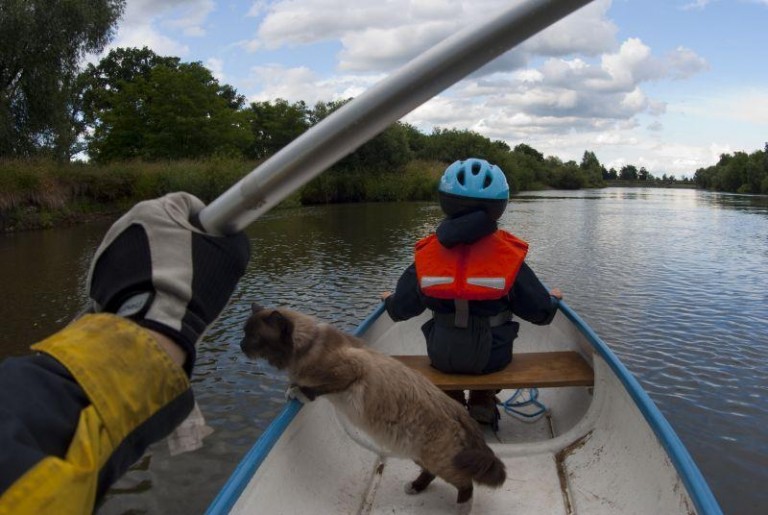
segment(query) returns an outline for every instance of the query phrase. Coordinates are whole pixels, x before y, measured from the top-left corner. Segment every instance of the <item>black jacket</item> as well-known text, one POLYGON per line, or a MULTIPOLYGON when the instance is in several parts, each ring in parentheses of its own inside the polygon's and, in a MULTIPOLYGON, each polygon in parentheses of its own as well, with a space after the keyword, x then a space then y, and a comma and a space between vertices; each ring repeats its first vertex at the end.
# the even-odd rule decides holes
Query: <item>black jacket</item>
MULTIPOLYGON (((489 317, 507 311, 531 323, 542 325, 550 323, 557 310, 557 299, 553 298, 528 265, 523 263, 510 292, 499 300, 469 301, 470 320, 467 328, 460 328, 431 319, 422 326, 427 342, 427 351, 434 366, 445 372, 468 373, 489 373, 503 368, 512 360, 512 343, 517 335, 519 324, 511 320, 499 326, 490 327, 489 317)), ((420 315, 426 308, 436 313, 455 313, 455 305, 453 300, 431 298, 423 294, 418 284, 415 264, 411 264, 399 278, 395 292, 385 302, 387 312, 394 321, 402 321, 420 315)), ((469 244, 497 230, 496 222, 487 218, 483 212, 475 212, 456 218, 449 218, 442 221, 436 232, 438 239, 443 246, 450 248, 459 244, 469 244)))

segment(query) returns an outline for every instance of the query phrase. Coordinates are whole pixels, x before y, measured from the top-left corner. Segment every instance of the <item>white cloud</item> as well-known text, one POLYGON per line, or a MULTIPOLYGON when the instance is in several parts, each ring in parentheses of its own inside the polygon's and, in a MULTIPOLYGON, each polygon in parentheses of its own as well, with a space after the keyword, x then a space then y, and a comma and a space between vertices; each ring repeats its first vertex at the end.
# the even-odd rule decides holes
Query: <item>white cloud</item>
POLYGON ((657 120, 648 125, 647 128, 650 131, 657 132, 662 131, 664 127, 662 123, 657 120))
POLYGON ((156 54, 167 56, 186 56, 189 52, 189 47, 172 38, 164 35, 148 24, 139 26, 129 26, 121 27, 114 41, 109 46, 104 53, 108 52, 110 49, 120 47, 134 47, 141 48, 146 46, 153 50, 156 54))
POLYGON ((382 76, 337 76, 330 79, 323 79, 317 73, 306 67, 288 68, 279 65, 261 66, 252 68, 249 77, 244 83, 249 101, 267 101, 281 98, 293 103, 302 100, 311 105, 317 102, 337 100, 358 96, 379 80, 382 76), (248 91, 257 91, 249 94, 248 91))
MULTIPOLYGON (((267 7, 260 2, 254 3, 248 15, 264 16, 255 37, 244 46, 251 51, 313 44, 324 41, 340 41, 342 48, 339 57, 339 68, 347 71, 376 71, 393 68, 403 64, 446 37, 486 18, 510 7, 510 2, 502 0, 430 0, 393 0, 386 2, 365 2, 351 3, 346 0, 293 0, 274 2, 267 7)), ((519 67, 532 55, 559 56, 581 53, 595 55, 607 50, 613 45, 617 28, 606 16, 611 0, 598 0, 520 45, 517 56, 500 58, 490 66, 489 71, 519 67)))
POLYGON ((195 37, 205 36, 206 32, 204 25, 210 13, 214 11, 216 6, 214 0, 190 0, 179 4, 178 15, 165 22, 169 27, 181 29, 185 35, 195 37))
POLYGON ((341 40, 343 48, 339 57, 339 69, 353 71, 368 71, 372 69, 389 69, 394 68, 408 61, 441 41, 455 24, 443 21, 385 29, 369 29, 342 36, 341 40))
POLYGON ((762 90, 763 91, 750 89, 736 93, 725 98, 722 101, 723 106, 718 115, 724 117, 731 117, 739 121, 755 124, 763 125, 765 129, 768 129, 768 89, 762 90))
POLYGON ((148 47, 158 54, 185 57, 189 52, 189 47, 171 34, 178 31, 182 36, 199 37, 206 35, 205 23, 209 15, 215 8, 215 0, 128 0, 124 14, 119 24, 116 36, 107 49, 119 47, 148 47))
POLYGON ((205 67, 209 69, 214 77, 222 84, 225 80, 225 76, 223 70, 224 63, 222 59, 212 57, 207 59, 205 63, 205 67))
POLYGON ((677 102, 670 104, 670 108, 674 113, 704 120, 717 120, 734 122, 753 125, 762 126, 768 129, 768 88, 735 88, 724 91, 715 91, 689 98, 687 103, 677 102))
POLYGON ((699 10, 703 9, 713 1, 711 0, 694 0, 680 7, 680 9, 685 10, 699 10))
POLYGON ((256 0, 252 5, 248 12, 247 12, 246 16, 251 17, 257 17, 262 15, 266 12, 268 7, 268 3, 264 0, 256 0))
POLYGON ((577 54, 592 56, 598 55, 610 49, 615 43, 615 39, 618 29, 612 21, 607 18, 607 12, 611 4, 611 0, 596 0, 533 37, 522 46, 529 53, 548 56, 563 56, 577 54))
POLYGON ((666 58, 665 65, 672 77, 676 79, 685 79, 690 77, 695 74, 709 69, 709 65, 706 61, 691 50, 683 47, 678 47, 675 51, 671 52, 666 58))
MULTIPOLYGON (((708 68, 707 62, 693 50, 681 46, 661 55, 636 36, 617 41, 618 28, 609 17, 610 0, 596 0, 488 65, 406 116, 404 120, 427 132, 435 127, 469 129, 513 145, 524 141, 545 153, 579 160, 585 148, 606 154, 605 159, 619 159, 623 153, 653 165, 645 153, 657 148, 667 129, 661 118, 667 113, 668 100, 650 96, 648 85, 654 82, 686 79, 708 68)), ((254 2, 249 14, 261 19, 255 38, 249 44, 251 50, 289 48, 329 41, 340 43, 335 66, 347 74, 341 79, 329 79, 307 68, 256 68, 251 78, 252 97, 266 100, 279 97, 294 101, 302 99, 310 103, 353 96, 372 84, 370 72, 387 73, 452 33, 510 6, 504 0, 464 1, 456 0, 360 2, 353 5, 345 0, 287 0, 270 3, 254 2)), ((708 152, 691 155, 694 149, 680 149, 686 162, 706 162, 708 152)), ((675 161, 667 154, 655 163, 666 167, 675 161)))

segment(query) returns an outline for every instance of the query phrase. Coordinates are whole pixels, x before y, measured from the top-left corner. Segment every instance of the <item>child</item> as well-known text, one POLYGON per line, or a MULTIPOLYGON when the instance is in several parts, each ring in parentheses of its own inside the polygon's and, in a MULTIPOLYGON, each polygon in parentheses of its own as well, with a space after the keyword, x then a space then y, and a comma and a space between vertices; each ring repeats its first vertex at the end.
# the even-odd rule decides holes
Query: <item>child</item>
MULTIPOLYGON (((486 374, 503 369, 512 360, 512 346, 520 325, 512 320, 513 314, 535 324, 544 325, 550 323, 557 311, 557 300, 563 297, 557 287, 549 293, 524 261, 528 247, 527 243, 497 227, 497 221, 505 210, 509 196, 509 188, 504 174, 500 168, 484 160, 471 158, 464 161, 456 161, 445 170, 438 189, 441 207, 446 216, 434 233, 416 243, 414 261, 399 278, 395 292, 382 295, 388 313, 393 320, 400 321, 417 316, 429 307, 434 316, 421 327, 427 342, 427 353, 434 368, 447 373, 486 374)), ((479 422, 496 428, 499 417, 494 390, 472 390, 467 401, 462 390, 445 392, 460 403, 466 404, 472 417, 479 422)))

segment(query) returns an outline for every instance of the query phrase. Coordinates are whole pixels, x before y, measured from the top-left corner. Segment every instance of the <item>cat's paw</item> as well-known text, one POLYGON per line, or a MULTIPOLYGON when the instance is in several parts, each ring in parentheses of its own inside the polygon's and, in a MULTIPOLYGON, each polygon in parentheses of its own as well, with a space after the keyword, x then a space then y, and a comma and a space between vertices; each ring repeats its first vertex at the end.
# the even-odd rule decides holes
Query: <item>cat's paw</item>
POLYGON ((472 505, 472 498, 470 498, 470 499, 463 503, 461 503, 457 504, 457 508, 456 513, 458 515, 468 515, 471 513, 472 505))
POLYGON ((415 495, 421 492, 421 490, 416 489, 413 484, 413 482, 409 482, 404 485, 404 492, 408 495, 415 495))
POLYGON ((305 404, 312 402, 303 392, 300 386, 296 385, 292 385, 285 391, 285 397, 287 401, 295 399, 305 404))

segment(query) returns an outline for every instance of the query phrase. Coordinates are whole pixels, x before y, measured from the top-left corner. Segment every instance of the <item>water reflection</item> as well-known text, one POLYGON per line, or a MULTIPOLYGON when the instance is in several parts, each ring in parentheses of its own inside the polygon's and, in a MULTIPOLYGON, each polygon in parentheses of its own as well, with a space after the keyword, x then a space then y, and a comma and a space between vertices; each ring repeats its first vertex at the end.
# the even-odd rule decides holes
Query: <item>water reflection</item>
MULTIPOLYGON (((688 447, 727 513, 762 513, 768 511, 768 495, 762 487, 768 479, 768 441, 764 438, 768 407, 765 402, 768 373, 768 197, 716 194, 691 190, 610 188, 602 190, 536 192, 514 196, 500 224, 531 243, 528 261, 547 285, 561 287, 575 310, 604 338, 648 391, 688 447)), ((215 432, 200 451, 171 458, 162 443, 131 471, 99 510, 102 515, 133 512, 166 513, 201 513, 253 442, 283 405, 284 378, 264 364, 248 361, 236 347, 251 302, 287 306, 311 313, 350 330, 377 305, 379 292, 393 288, 402 269, 410 263, 413 243, 432 229, 441 217, 437 205, 428 203, 327 206, 275 211, 250 226, 253 260, 230 305, 202 341, 194 382, 197 398, 215 432)), ((6 330, 0 341, 3 356, 24 352, 27 344, 62 326, 83 304, 82 286, 89 258, 107 226, 84 227, 0 236, 0 267, 4 292, 11 292, 13 301, 0 304, 6 330)))
POLYGON ((3 331, 0 335, 0 357, 25 354, 29 345, 62 327, 85 305, 85 290, 84 286, 89 260, 108 225, 95 223, 87 225, 59 229, 0 235, 0 282, 4 298, 0 305, 0 319, 3 323, 3 331))
POLYGON ((722 209, 734 209, 760 215, 768 214, 768 195, 753 195, 737 194, 717 192, 708 192, 696 197, 700 202, 710 207, 722 209))

